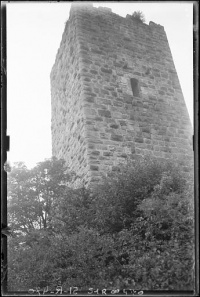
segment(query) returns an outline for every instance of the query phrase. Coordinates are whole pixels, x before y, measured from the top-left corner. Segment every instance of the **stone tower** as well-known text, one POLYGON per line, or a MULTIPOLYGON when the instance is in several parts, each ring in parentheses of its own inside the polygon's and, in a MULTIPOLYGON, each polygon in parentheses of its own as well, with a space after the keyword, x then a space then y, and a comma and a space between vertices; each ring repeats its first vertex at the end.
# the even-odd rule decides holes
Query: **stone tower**
MULTIPOLYGON (((70 169, 75 171, 85 182, 96 182, 100 177, 101 172, 118 169, 118 164, 129 156, 136 157, 150 154, 159 158, 183 158, 190 167, 193 159, 192 140, 192 128, 167 39, 163 26, 151 22, 147 25, 128 15, 124 18, 114 13, 108 8, 95 8, 91 4, 83 6, 72 5, 69 19, 66 24, 62 39, 51 74, 52 114, 52 154, 57 157, 65 159, 70 169)), ((185 171, 188 168, 186 163, 185 171)))

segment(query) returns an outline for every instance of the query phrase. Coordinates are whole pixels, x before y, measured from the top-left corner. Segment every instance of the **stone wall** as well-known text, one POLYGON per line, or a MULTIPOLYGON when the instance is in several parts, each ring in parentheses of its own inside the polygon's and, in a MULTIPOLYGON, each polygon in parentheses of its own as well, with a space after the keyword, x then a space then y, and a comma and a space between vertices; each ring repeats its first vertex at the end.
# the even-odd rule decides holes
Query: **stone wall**
POLYGON ((61 43, 51 75, 52 95, 52 133, 53 155, 65 158, 70 168, 78 173, 83 181, 95 182, 99 180, 101 172, 105 173, 109 170, 118 170, 119 163, 124 161, 128 156, 135 158, 149 154, 159 158, 181 158, 186 161, 185 170, 191 167, 193 157, 192 144, 192 128, 165 32, 163 27, 152 22, 148 25, 137 21, 128 15, 125 19, 106 8, 93 8, 91 4, 85 7, 72 5, 70 16, 63 34, 61 43))
POLYGON ((76 172, 82 175, 86 175, 88 163, 87 152, 87 145, 85 137, 84 113, 83 109, 82 94, 84 90, 84 86, 82 82, 81 75, 82 71, 80 61, 80 48, 79 41, 77 37, 76 18, 70 18, 66 25, 62 38, 61 44, 57 54, 55 63, 51 72, 51 86, 52 108, 52 124, 51 128, 52 132, 52 155, 57 157, 66 159, 68 165, 71 170, 76 172))

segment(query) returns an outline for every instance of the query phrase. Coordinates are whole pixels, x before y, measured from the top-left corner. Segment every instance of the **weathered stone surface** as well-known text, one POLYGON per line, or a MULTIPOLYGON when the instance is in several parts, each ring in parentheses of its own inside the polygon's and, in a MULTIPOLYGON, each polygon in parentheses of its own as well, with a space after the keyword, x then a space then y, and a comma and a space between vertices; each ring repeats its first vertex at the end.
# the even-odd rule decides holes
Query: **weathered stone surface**
POLYGON ((138 143, 143 143, 144 142, 143 138, 135 138, 134 141, 138 143))
POLYGON ((107 117, 111 118, 111 114, 110 111, 106 110, 98 110, 98 114, 103 117, 107 117))
POLYGON ((152 22, 148 25, 133 22, 129 17, 125 18, 118 16, 107 9, 95 8, 91 5, 83 7, 72 7, 69 19, 67 23, 51 74, 52 120, 52 154, 57 157, 65 159, 69 167, 80 175, 85 182, 91 181, 95 182, 99 180, 101 172, 105 173, 107 169, 118 170, 117 164, 128 156, 135 159, 140 158, 147 154, 151 154, 158 158, 165 158, 178 157, 184 160, 190 160, 190 165, 185 166, 185 173, 192 163, 193 152, 192 147, 192 129, 179 82, 173 62, 165 31, 163 27, 152 22), (131 79, 135 79, 139 96, 134 96, 131 84, 131 79))
POLYGON ((119 127, 119 125, 115 124, 111 124, 110 127, 116 129, 120 128, 119 127))
POLYGON ((113 156, 113 153, 111 152, 103 152, 103 156, 113 156))
POLYGON ((100 155, 100 151, 92 151, 91 154, 96 156, 100 155))
POLYGON ((96 171, 100 170, 99 169, 99 166, 94 165, 90 165, 90 169, 96 171))
POLYGON ((111 140, 118 141, 118 142, 122 142, 123 140, 123 136, 119 135, 112 134, 111 136, 111 140))
POLYGON ((112 69, 103 68, 102 66, 101 70, 102 72, 111 74, 112 73, 112 69))

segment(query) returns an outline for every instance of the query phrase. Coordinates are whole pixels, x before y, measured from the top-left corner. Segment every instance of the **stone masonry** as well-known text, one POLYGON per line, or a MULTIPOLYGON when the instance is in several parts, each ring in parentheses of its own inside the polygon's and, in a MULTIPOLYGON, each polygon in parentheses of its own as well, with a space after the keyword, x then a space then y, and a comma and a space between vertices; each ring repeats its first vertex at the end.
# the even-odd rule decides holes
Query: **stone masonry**
POLYGON ((65 159, 70 169, 76 172, 85 183, 98 181, 102 173, 118 170, 119 163, 128 157, 135 158, 149 154, 159 158, 180 158, 185 161, 184 171, 188 171, 193 161, 192 138, 192 128, 164 28, 152 22, 148 25, 136 20, 128 14, 125 18, 113 13, 109 8, 94 8, 91 4, 82 6, 72 5, 69 19, 66 24, 62 39, 51 74, 52 114, 52 154, 57 157, 65 159))

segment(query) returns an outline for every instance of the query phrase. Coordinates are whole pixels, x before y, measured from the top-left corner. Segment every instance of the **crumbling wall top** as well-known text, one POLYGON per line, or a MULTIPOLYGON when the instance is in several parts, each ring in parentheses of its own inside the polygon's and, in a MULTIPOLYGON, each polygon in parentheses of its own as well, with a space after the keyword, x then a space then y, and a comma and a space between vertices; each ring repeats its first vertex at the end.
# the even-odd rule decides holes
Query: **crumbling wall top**
POLYGON ((137 22, 139 21, 136 19, 131 15, 127 14, 126 17, 123 17, 113 12, 112 13, 112 9, 107 7, 93 7, 93 4, 89 2, 84 3, 84 4, 80 2, 75 2, 77 3, 72 3, 71 8, 70 14, 71 14, 76 11, 83 12, 88 12, 94 14, 98 13, 97 14, 101 13, 105 15, 109 14, 110 16, 112 15, 116 17, 119 17, 123 22, 127 22, 126 21, 130 24, 131 23, 136 23, 136 22, 141 25, 149 27, 151 29, 165 30, 164 29, 164 27, 151 21, 150 20, 149 25, 145 23, 141 22, 137 22))

